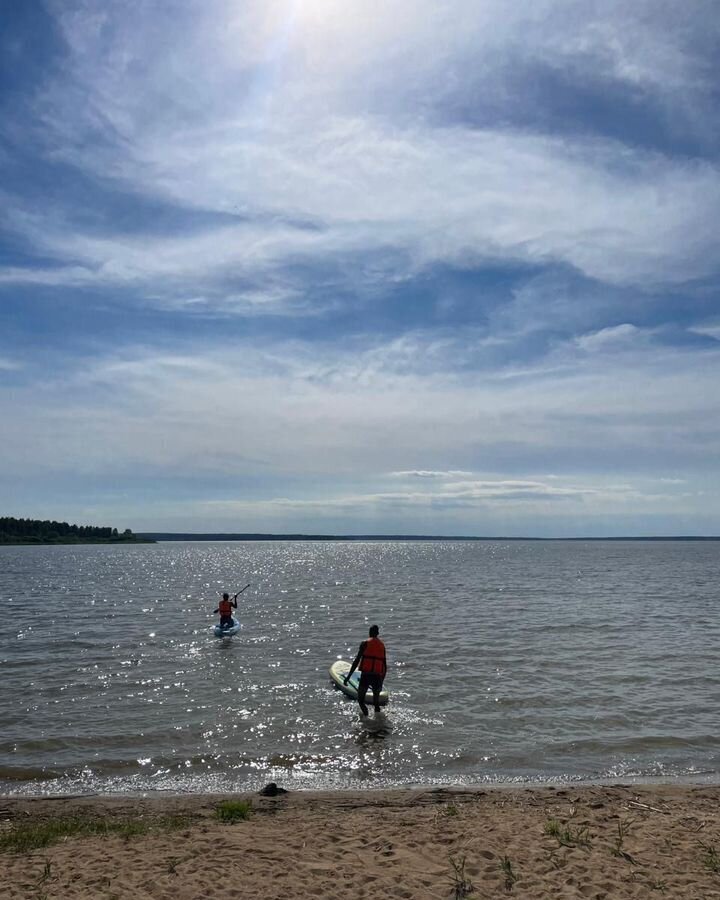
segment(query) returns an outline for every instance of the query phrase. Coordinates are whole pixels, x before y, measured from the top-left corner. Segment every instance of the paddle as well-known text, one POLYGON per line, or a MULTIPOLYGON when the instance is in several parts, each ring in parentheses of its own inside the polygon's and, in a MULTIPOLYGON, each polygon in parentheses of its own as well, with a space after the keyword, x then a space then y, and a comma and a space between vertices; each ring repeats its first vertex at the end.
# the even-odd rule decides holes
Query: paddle
MULTIPOLYGON (((237 599, 238 596, 244 592, 247 588, 251 586, 249 582, 247 585, 235 594, 233 599, 237 599)), ((224 593, 219 591, 218 594, 219 592, 222 596, 222 593, 224 593)))

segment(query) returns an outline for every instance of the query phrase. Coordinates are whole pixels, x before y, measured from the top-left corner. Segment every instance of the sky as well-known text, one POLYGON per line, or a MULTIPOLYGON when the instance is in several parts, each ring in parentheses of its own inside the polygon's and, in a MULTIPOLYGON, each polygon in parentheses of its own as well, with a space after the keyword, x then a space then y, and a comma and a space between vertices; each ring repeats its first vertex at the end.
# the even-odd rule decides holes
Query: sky
POLYGON ((715 0, 571 0, 444 0, 43 0, 4 6, 0 60, 0 514, 112 526, 140 531, 573 536, 720 534, 720 23, 715 0))

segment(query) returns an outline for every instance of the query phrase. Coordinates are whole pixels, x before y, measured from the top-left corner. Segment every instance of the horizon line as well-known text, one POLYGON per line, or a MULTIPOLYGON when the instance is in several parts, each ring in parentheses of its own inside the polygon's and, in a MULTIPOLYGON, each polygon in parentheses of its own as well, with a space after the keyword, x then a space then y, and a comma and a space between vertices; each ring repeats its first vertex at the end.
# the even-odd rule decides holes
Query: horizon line
POLYGON ((389 541, 592 541, 715 541, 720 540, 720 535, 631 535, 546 537, 525 535, 518 536, 496 535, 446 535, 369 533, 357 534, 325 534, 294 532, 290 533, 236 532, 188 532, 144 531, 135 533, 136 537, 152 538, 157 541, 192 540, 261 541, 265 540, 278 541, 284 540, 299 541, 360 541, 364 540, 389 541))

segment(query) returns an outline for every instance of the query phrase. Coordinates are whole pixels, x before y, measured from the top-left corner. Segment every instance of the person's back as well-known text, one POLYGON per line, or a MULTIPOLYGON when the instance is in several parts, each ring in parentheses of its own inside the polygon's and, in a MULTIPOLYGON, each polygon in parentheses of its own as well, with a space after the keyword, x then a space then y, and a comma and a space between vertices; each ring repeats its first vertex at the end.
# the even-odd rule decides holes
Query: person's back
POLYGON ((361 672, 378 675, 384 677, 386 673, 386 652, 384 643, 377 636, 370 636, 367 641, 363 642, 363 646, 362 657, 359 666, 361 672))
POLYGON ((231 601, 228 593, 223 593, 222 598, 218 605, 216 612, 220 614, 220 626, 223 628, 230 627, 233 621, 232 614, 233 608, 237 609, 237 602, 236 597, 231 601))
POLYGON ((365 699, 368 688, 372 689, 373 695, 373 702, 376 713, 380 711, 379 699, 387 669, 386 649, 384 643, 379 638, 379 628, 376 624, 369 628, 369 638, 361 643, 358 653, 345 679, 346 684, 354 671, 359 667, 361 675, 358 687, 358 701, 363 715, 368 716, 368 709, 365 703, 365 699))

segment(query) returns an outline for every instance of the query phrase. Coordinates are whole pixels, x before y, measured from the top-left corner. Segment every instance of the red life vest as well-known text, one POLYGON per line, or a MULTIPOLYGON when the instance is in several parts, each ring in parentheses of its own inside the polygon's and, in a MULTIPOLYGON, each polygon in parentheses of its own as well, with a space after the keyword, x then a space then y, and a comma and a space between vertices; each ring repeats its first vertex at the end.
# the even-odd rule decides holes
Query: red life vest
POLYGON ((384 643, 378 638, 370 638, 366 641, 359 667, 361 672, 384 676, 386 671, 386 653, 384 643))
POLYGON ((227 616, 231 615, 232 609, 232 605, 230 601, 222 599, 219 603, 218 608, 219 614, 222 616, 227 616))

